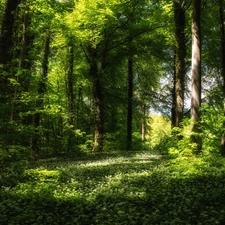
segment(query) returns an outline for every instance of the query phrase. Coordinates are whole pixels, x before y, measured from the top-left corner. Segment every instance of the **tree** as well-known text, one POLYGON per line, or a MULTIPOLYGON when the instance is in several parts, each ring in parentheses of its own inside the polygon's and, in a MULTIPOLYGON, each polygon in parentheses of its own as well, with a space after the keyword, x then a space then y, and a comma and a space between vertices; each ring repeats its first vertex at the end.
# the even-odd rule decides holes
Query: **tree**
POLYGON ((13 97, 13 89, 10 80, 13 80, 13 68, 12 63, 13 59, 14 41, 14 37, 16 14, 17 9, 20 2, 19 0, 5 0, 5 6, 4 11, 2 16, 0 35, 0 111, 1 115, 0 124, 0 134, 2 138, 2 142, 5 149, 8 142, 13 142, 7 139, 11 138, 8 134, 11 126, 9 126, 10 118, 11 104, 13 97))
POLYGON ((199 111, 201 104, 201 30, 200 21, 201 15, 200 17, 201 9, 201 0, 193 0, 192 3, 192 71, 191 92, 191 118, 192 122, 191 126, 191 130, 193 133, 191 137, 191 142, 195 144, 196 144, 196 150, 197 152, 201 151, 202 147, 202 140, 200 135, 201 131, 200 126, 200 111, 199 111))
MULTIPOLYGON (((223 89, 224 107, 224 117, 225 115, 225 39, 224 18, 224 5, 222 0, 219 0, 219 7, 220 25, 220 32, 221 50, 221 74, 223 81, 223 89)), ((224 157, 225 153, 225 133, 223 133, 221 140, 221 153, 224 157)), ((224 120, 223 127, 224 129, 225 127, 225 122, 224 120)))
POLYGON ((132 148, 132 129, 133 111, 133 62, 131 56, 128 60, 128 100, 127 117, 127 150, 131 150, 132 148))
POLYGON ((21 8, 23 9, 21 13, 22 15, 22 31, 18 32, 21 39, 20 50, 18 53, 18 63, 16 75, 15 74, 16 83, 14 86, 14 94, 12 102, 11 116, 10 119, 13 120, 17 120, 19 112, 25 111, 20 101, 20 96, 17 96, 24 92, 28 92, 29 90, 30 83, 31 77, 31 72, 32 60, 29 54, 30 51, 33 46, 32 47, 34 40, 34 36, 29 30, 31 27, 31 17, 30 13, 29 2, 25 0, 21 3, 21 8), (15 103, 19 102, 20 107, 15 103))
POLYGON ((175 31, 175 94, 175 99, 174 103, 175 113, 174 126, 179 127, 180 127, 183 118, 184 100, 184 94, 185 84, 184 86, 186 71, 186 66, 185 62, 186 52, 185 25, 185 5, 186 1, 182 0, 174 0, 174 9, 175 31))
MULTIPOLYGON (((76 4, 73 17, 78 18, 74 23, 70 20, 72 23, 75 35, 78 37, 85 52, 87 57, 86 59, 90 69, 90 80, 92 83, 92 87, 95 115, 95 127, 94 144, 93 151, 102 151, 103 146, 105 119, 104 120, 105 108, 109 105, 105 100, 104 102, 106 82, 110 67, 114 66, 112 63, 112 54, 122 54, 121 61, 128 58, 129 41, 131 38, 136 39, 144 33, 149 31, 149 25, 147 31, 146 30, 147 26, 141 26, 143 19, 140 15, 141 13, 145 14, 149 9, 143 9, 143 2, 123 2, 112 1, 112 4, 109 6, 103 2, 97 1, 91 1, 85 0, 76 4)), ((128 137, 130 140, 132 130, 130 121, 132 120, 131 105, 132 103, 129 99, 129 107, 128 111, 129 116, 128 137)), ((135 54, 133 51, 130 56, 135 54)), ((117 66, 121 63, 117 62, 117 66)))
MULTIPOLYGON (((67 76, 66 89, 68 101, 68 114, 69 112, 68 124, 73 127, 75 122, 74 118, 75 110, 75 103, 74 84, 74 48, 73 43, 69 43, 68 46, 69 49, 68 68, 67 76)), ((67 150, 69 150, 71 148, 72 144, 72 134, 73 133, 69 132, 68 139, 68 145, 67 150)), ((73 41, 68 41, 71 42, 73 41)))
POLYGON ((39 150, 40 150, 38 142, 39 141, 39 135, 38 130, 40 125, 41 117, 41 110, 43 109, 44 97, 46 90, 46 86, 48 71, 49 54, 50 50, 50 31, 48 28, 46 31, 46 36, 44 52, 43 60, 42 65, 42 69, 38 86, 38 95, 36 104, 37 110, 38 111, 34 114, 33 123, 35 130, 35 134, 32 139, 31 142, 31 146, 32 154, 34 158, 35 159, 39 157, 39 150))
POLYGON ((104 130, 104 108, 103 101, 102 84, 101 79, 102 81, 102 75, 100 71, 99 70, 97 58, 97 50, 90 47, 89 49, 90 63, 90 75, 92 82, 93 97, 94 101, 95 109, 95 125, 94 138, 94 142, 93 151, 98 152, 104 151, 103 150, 104 130))
MULTIPOLYGON (((9 93, 9 80, 11 71, 10 64, 12 60, 13 42, 13 34, 16 10, 20 2, 19 0, 7 0, 5 3, 5 10, 4 10, 2 22, 0 36, 0 91, 1 89, 0 96, 0 100, 1 104, 3 104, 10 99, 9 96, 12 93, 9 93)), ((8 114, 8 118, 10 117, 9 112, 3 112, 2 110, 3 118, 8 114)), ((4 107, 5 108, 6 104, 4 107)))

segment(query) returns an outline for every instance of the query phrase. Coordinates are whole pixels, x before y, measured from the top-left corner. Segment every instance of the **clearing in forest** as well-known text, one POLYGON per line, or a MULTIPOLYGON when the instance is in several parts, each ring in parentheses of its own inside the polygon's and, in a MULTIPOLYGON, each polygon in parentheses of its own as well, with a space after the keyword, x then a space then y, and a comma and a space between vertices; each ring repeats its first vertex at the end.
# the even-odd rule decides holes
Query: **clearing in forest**
POLYGON ((49 224, 99 225, 108 224, 119 225, 134 224, 138 225, 177 224, 225 224, 225 176, 224 159, 216 160, 192 156, 173 159, 150 152, 117 152, 85 155, 68 158, 57 158, 39 161, 35 163, 21 162, 13 164, 3 169, 0 173, 0 224, 16 225, 32 224, 45 225, 49 224))

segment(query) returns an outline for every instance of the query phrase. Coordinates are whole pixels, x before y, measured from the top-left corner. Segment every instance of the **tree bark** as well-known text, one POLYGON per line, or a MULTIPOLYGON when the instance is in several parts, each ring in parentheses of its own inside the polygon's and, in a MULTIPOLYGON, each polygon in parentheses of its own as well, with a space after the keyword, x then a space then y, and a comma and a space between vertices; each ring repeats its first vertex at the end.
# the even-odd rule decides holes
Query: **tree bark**
POLYGON ((131 58, 129 58, 128 61, 128 101, 127 118, 127 150, 131 150, 132 148, 132 128, 133 110, 133 63, 131 58))
POLYGON ((17 75, 17 83, 18 83, 15 87, 14 93, 14 97, 12 103, 11 115, 10 120, 14 120, 16 119, 16 115, 17 113, 15 108, 15 104, 19 90, 19 85, 23 90, 27 91, 29 87, 29 83, 26 81, 28 81, 30 77, 28 77, 23 73, 27 73, 26 72, 25 70, 29 70, 31 65, 31 64, 26 63, 26 59, 28 59, 29 44, 30 44, 33 42, 34 38, 30 36, 28 36, 28 32, 27 30, 30 23, 29 10, 29 5, 26 0, 24 2, 25 6, 26 4, 25 10, 23 13, 22 35, 21 40, 21 46, 19 58, 19 62, 18 69, 19 75, 17 75), (22 78, 20 74, 24 75, 22 76, 22 78))
POLYGON ((199 109, 201 105, 201 33, 200 20, 201 4, 201 0, 193 0, 192 2, 193 6, 192 17, 192 75, 191 96, 191 118, 192 122, 191 126, 191 130, 193 133, 191 137, 191 142, 195 144, 196 144, 196 146, 195 150, 198 154, 202 149, 202 140, 200 135, 201 131, 200 126, 200 114, 199 109))
POLYGON ((184 1, 182 0, 174 0, 174 9, 175 31, 175 38, 176 42, 175 49, 175 93, 176 99, 174 103, 175 103, 175 127, 180 127, 183 118, 184 98, 184 93, 185 85, 184 85, 186 70, 185 60, 186 54, 185 33, 185 16, 184 1))
POLYGON ((7 0, 5 3, 5 10, 3 16, 2 24, 0 34, 0 102, 3 106, 5 110, 1 110, 3 113, 2 118, 6 119, 8 114, 8 120, 10 117, 10 113, 6 108, 5 103, 13 96, 9 96, 12 94, 11 89, 12 88, 9 88, 8 78, 10 77, 10 65, 12 60, 13 40, 13 34, 15 19, 15 12, 20 2, 19 0, 7 0))
MULTIPOLYGON (((171 128, 177 127, 176 126, 176 75, 175 60, 174 61, 174 66, 173 81, 173 86, 171 92, 172 100, 171 115, 171 128)), ((175 55, 174 53, 174 57, 175 59, 175 55)))
MULTIPOLYGON (((224 108, 224 118, 225 116, 225 39, 224 20, 224 10, 223 1, 221 0, 219 0, 219 6, 220 24, 220 31, 221 49, 221 74, 223 81, 223 90, 224 108)), ((221 147, 220 152, 221 150, 221 155, 225 156, 225 132, 224 132, 221 138, 221 147)), ((223 122, 223 127, 225 130, 225 122, 223 122)))
POLYGON ((101 75, 99 72, 97 60, 97 53, 95 49, 90 48, 89 50, 90 56, 90 75, 92 79, 94 104, 95 112, 95 125, 94 138, 94 142, 93 151, 98 152, 99 152, 103 151, 104 133, 104 114, 103 97, 101 79, 101 75))
POLYGON ((142 117, 143 115, 142 122, 142 142, 145 142, 146 138, 146 106, 145 103, 142 107, 142 117))

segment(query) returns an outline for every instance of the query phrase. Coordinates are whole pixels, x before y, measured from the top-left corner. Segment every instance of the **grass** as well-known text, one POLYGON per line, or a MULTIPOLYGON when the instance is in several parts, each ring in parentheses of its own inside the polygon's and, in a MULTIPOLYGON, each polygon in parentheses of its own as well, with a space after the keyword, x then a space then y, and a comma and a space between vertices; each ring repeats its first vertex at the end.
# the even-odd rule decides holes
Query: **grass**
POLYGON ((96 154, 67 158, 57 158, 45 160, 41 160, 36 163, 20 162, 5 168, 0 172, 0 224, 14 225, 21 224, 36 224, 40 225, 51 224, 99 225, 114 224, 145 225, 170 224, 178 225, 185 224, 195 225, 225 224, 225 175, 224 158, 205 158, 192 156, 170 159, 151 152, 112 152, 110 153, 96 154))

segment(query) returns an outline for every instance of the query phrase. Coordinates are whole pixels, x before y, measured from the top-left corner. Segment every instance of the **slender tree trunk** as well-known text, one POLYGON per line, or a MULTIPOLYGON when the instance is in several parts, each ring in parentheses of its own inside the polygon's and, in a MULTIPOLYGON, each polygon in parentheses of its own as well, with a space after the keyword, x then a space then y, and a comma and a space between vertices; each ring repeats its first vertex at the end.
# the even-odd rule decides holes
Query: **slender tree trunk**
MULTIPOLYGON (((73 76, 74 76, 73 72, 74 68, 74 47, 71 45, 69 48, 69 70, 67 74, 67 88, 68 106, 69 118, 68 122, 70 126, 74 126, 74 105, 74 98, 75 100, 74 91, 74 80, 73 76)), ((69 151, 72 145, 72 143, 73 135, 71 131, 69 131, 68 139, 67 144, 67 151, 69 151)))
POLYGON ((146 106, 145 103, 142 107, 142 117, 143 115, 142 122, 142 142, 145 142, 146 138, 146 106))
POLYGON ((171 128, 177 127, 176 126, 176 72, 174 67, 173 82, 173 86, 171 91, 172 99, 171 115, 171 128))
POLYGON ((184 5, 185 1, 181 0, 174 0, 174 9, 175 31, 175 40, 176 38, 175 55, 175 84, 175 97, 176 95, 175 108, 176 113, 175 116, 175 126, 180 128, 183 117, 184 99, 184 92, 185 86, 184 84, 186 71, 185 60, 186 54, 185 33, 185 12, 184 5))
POLYGON ((81 128, 81 124, 82 124, 80 120, 83 118, 79 115, 83 115, 83 111, 82 100, 82 88, 79 88, 78 92, 77 107, 76 114, 77 112, 77 117, 76 121, 77 119, 76 123, 77 129, 80 129, 81 128))
POLYGON ((70 46, 69 49, 69 70, 67 76, 67 87, 68 105, 70 117, 70 124, 72 125, 74 121, 73 119, 74 115, 74 98, 75 100, 74 91, 74 80, 73 76, 74 64, 74 50, 73 46, 70 46))
POLYGON ((38 129, 40 125, 41 116, 41 112, 40 111, 43 107, 44 99, 44 95, 46 91, 46 86, 48 70, 48 63, 50 47, 50 32, 48 28, 46 31, 46 37, 45 44, 44 55, 42 65, 42 72, 40 78, 38 90, 38 99, 36 103, 37 110, 38 110, 35 114, 33 120, 33 125, 35 129, 36 134, 33 137, 31 141, 31 146, 32 155, 34 158, 34 159, 38 158, 39 154, 39 136, 38 129))
MULTIPOLYGON (((224 118, 225 116, 225 39, 224 18, 224 11, 223 0, 219 0, 219 6, 220 24, 220 30, 221 48, 221 73, 223 80, 223 89, 224 107, 224 118)), ((221 155, 225 156, 225 132, 224 132, 221 139, 221 155)), ((223 124, 223 128, 225 129, 225 121, 223 124)))
POLYGON ((200 126, 200 114, 199 109, 201 105, 201 37, 200 20, 201 4, 201 0, 193 0, 192 5, 193 3, 192 22, 192 76, 191 97, 191 119, 192 121, 191 130, 193 134, 191 138, 192 143, 196 144, 196 149, 195 149, 197 153, 201 151, 202 149, 202 140, 200 135, 201 131, 200 126))
POLYGON ((127 150, 131 150, 132 148, 132 128, 133 110, 133 63, 131 58, 129 58, 128 61, 128 102, 127 119, 127 150))
POLYGON ((95 112, 95 127, 94 142, 93 151, 98 152, 99 152, 103 151, 104 133, 104 114, 103 97, 101 79, 101 77, 99 73, 97 61, 97 55, 96 50, 92 49, 90 49, 91 62, 90 63, 90 75, 92 79, 93 91, 93 96, 95 112))

